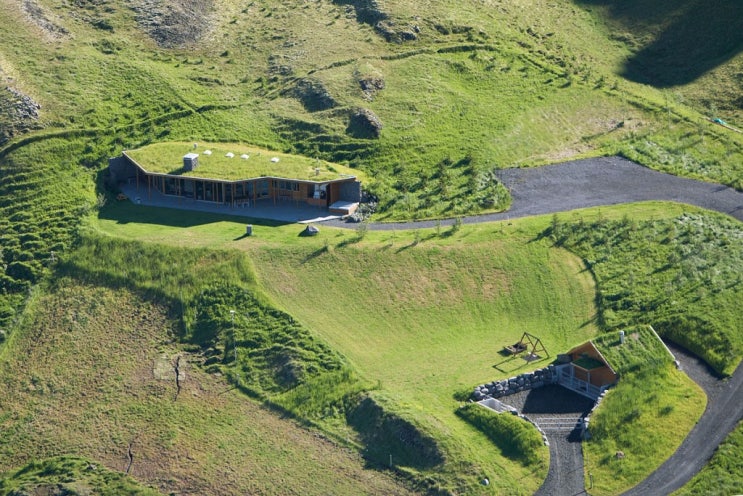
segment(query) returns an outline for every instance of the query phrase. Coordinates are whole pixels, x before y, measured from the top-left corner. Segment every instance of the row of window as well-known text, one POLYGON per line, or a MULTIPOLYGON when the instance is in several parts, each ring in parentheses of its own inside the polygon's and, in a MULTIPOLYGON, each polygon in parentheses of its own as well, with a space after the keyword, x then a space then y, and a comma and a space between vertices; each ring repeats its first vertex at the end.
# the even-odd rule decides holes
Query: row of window
MULTIPOLYGON (((232 201, 232 187, 225 188, 223 196, 222 184, 202 181, 165 177, 163 190, 165 194, 212 201, 232 201)), ((264 198, 269 196, 269 179, 234 184, 235 200, 240 200, 256 198, 264 198)), ((299 192, 299 183, 280 180, 271 180, 272 189, 284 192, 299 192)), ((159 191, 163 185, 160 180, 155 180, 155 186, 159 191)), ((310 197, 314 189, 310 188, 310 197)), ((324 187, 322 192, 324 198, 324 187)))
POLYGON ((273 180, 272 183, 273 188, 285 191, 299 191, 299 183, 294 182, 290 181, 277 180, 273 180))

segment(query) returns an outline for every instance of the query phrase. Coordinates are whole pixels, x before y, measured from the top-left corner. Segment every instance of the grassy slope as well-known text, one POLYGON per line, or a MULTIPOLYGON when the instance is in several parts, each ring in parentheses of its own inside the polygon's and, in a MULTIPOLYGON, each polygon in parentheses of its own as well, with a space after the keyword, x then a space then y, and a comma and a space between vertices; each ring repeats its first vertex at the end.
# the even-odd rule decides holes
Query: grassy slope
POLYGON ((592 494, 601 495, 619 494, 640 482, 672 455, 704 412, 706 401, 704 392, 685 374, 674 367, 671 356, 648 326, 627 328, 625 344, 620 344, 618 333, 603 334, 595 340, 597 347, 620 375, 620 381, 607 395, 590 421, 591 440, 583 445, 586 473, 593 476, 592 494), (625 456, 622 460, 616 457, 617 451, 622 451, 625 456))
MULTIPOLYGON (((589 304, 583 317, 555 312, 579 301, 590 302, 592 285, 585 272, 575 280, 579 267, 565 262, 572 260, 540 243, 524 243, 543 233, 551 223, 549 216, 503 224, 464 226, 455 233, 451 229, 390 232, 368 232, 361 242, 356 232, 324 228, 317 238, 302 238, 301 244, 292 243, 300 229, 293 225, 271 228, 256 226, 256 237, 239 239, 245 224, 203 215, 186 227, 178 220, 185 214, 170 212, 170 226, 154 226, 147 223, 147 209, 138 208, 144 222, 138 222, 129 205, 117 204, 98 222, 99 226, 118 235, 188 246, 238 246, 253 253, 263 283, 287 309, 346 355, 369 380, 380 380, 381 390, 376 393, 409 418, 420 418, 425 429, 458 436, 459 446, 446 445, 456 456, 475 461, 478 472, 486 474, 492 455, 477 449, 479 437, 454 421, 452 393, 468 392, 472 385, 491 377, 510 375, 517 363, 500 364, 504 372, 492 369, 498 348, 526 329, 535 332, 535 327, 559 329, 561 321, 582 323, 592 316, 589 304), (529 281, 543 285, 565 283, 576 293, 556 289, 553 295, 529 287, 529 281), (511 306, 492 299, 497 291, 506 291, 512 301, 524 304, 511 306), (568 272, 552 272, 544 261, 557 256, 563 262, 552 266, 568 272), (465 335, 455 330, 465 326, 472 330, 465 335)), ((663 422, 673 415, 673 426, 685 425, 699 414, 700 401, 689 381, 670 370, 659 382, 666 393, 656 398, 643 381, 628 381, 620 396, 628 394, 634 398, 629 404, 647 404, 641 419, 618 437, 610 434, 596 451, 602 457, 618 443, 625 447, 658 431, 652 420, 661 414, 663 422), (661 413, 661 402, 674 402, 673 411, 661 413)), ((652 203, 641 206, 620 206, 566 214, 560 220, 588 226, 593 222, 626 222, 626 217, 651 218, 657 223, 672 220, 690 208, 679 205, 652 203)), ((553 353, 594 333, 583 327, 575 337, 544 332, 540 335, 553 353)), ((683 437, 684 428, 675 428, 662 443, 670 453, 683 437)), ((635 468, 620 479, 642 477, 636 466, 649 467, 642 454, 633 452, 635 468)))
MULTIPOLYGON (((483 437, 453 414, 458 404, 452 395, 470 390, 473 385, 529 367, 515 362, 501 365, 502 373, 492 367, 503 359, 496 352, 526 330, 541 334, 549 350, 556 352, 593 335, 592 284, 588 273, 566 252, 550 249, 541 243, 526 243, 531 237, 512 226, 468 227, 450 237, 444 229, 441 237, 413 246, 415 233, 369 233, 362 243, 352 243, 357 235, 353 231, 324 229, 320 237, 303 240, 301 245, 289 244, 298 234, 296 225, 269 229, 256 227, 256 237, 236 241, 243 223, 204 223, 191 228, 159 228, 133 222, 124 225, 105 220, 100 225, 111 230, 144 238, 152 236, 180 244, 202 243, 208 240, 250 250, 263 280, 273 295, 296 318, 345 355, 367 381, 379 382, 381 389, 374 394, 393 409, 435 435, 455 461, 446 468, 449 473, 458 463, 475 464, 459 471, 485 473, 504 472, 498 487, 507 492, 527 482, 514 482, 525 475, 523 468, 501 457, 496 450, 482 450, 483 437)), ((422 239, 435 234, 435 229, 419 234, 422 239)), ((537 488, 538 477, 530 479, 531 489, 537 488)))
POLYGON ((72 494, 90 494, 94 492, 102 496, 114 496, 124 494, 132 496, 152 496, 160 494, 157 490, 143 487, 121 472, 110 471, 88 460, 72 456, 60 456, 36 462, 32 462, 15 471, 0 475, 0 494, 39 494, 43 493, 72 494))
POLYGON ((453 414, 458 403, 453 396, 481 382, 539 366, 515 362, 501 364, 502 372, 492 368, 503 360, 496 352, 504 345, 518 339, 525 329, 542 336, 548 349, 557 352, 595 333, 592 322, 592 285, 579 263, 565 252, 553 251, 540 244, 524 244, 524 240, 499 240, 473 245, 457 242, 445 247, 435 242, 414 246, 402 240, 394 244, 380 235, 375 240, 318 254, 314 248, 272 246, 251 250, 261 279, 275 300, 347 357, 367 380, 380 382, 379 395, 393 402, 391 407, 420 424, 439 439, 454 460, 468 460, 484 475, 501 472, 496 483, 503 491, 536 489, 537 477, 517 483, 524 470, 501 459, 495 450, 482 449, 482 437, 453 414))
POLYGON ((733 431, 719 447, 708 465, 684 487, 675 493, 677 496, 718 495, 740 494, 743 490, 743 480, 740 475, 743 471, 743 425, 739 424, 735 431, 733 431))
POLYGON ((26 321, 2 352, 2 436, 0 447, 3 472, 33 460, 72 452, 100 462, 112 469, 122 471, 128 466, 127 451, 130 444, 134 459, 130 475, 164 492, 298 494, 406 494, 405 490, 380 473, 365 471, 360 457, 266 410, 228 387, 222 378, 205 374, 194 362, 194 358, 172 343, 176 325, 163 306, 144 301, 126 290, 92 286, 66 278, 57 282, 52 292, 40 292, 29 307, 26 321), (181 355, 181 367, 185 369, 184 387, 176 401, 173 361, 181 355))
POLYGON ((590 494, 603 495, 617 495, 632 487, 644 479, 674 453, 703 412, 706 404, 704 392, 686 375, 668 364, 663 367, 643 369, 638 373, 630 373, 623 375, 620 386, 608 394, 591 421, 592 440, 583 446, 586 474, 593 474, 595 484, 590 494), (617 459, 616 451, 624 451, 625 459, 617 459))
MULTIPOLYGON (((421 14, 421 41, 410 44, 387 44, 340 5, 325 3, 303 5, 299 16, 295 5, 266 2, 243 7, 235 2, 221 2, 218 23, 200 45, 189 50, 161 50, 136 29, 132 12, 116 3, 105 10, 89 4, 74 17, 49 2, 39 2, 53 21, 64 25, 73 35, 53 41, 25 18, 17 3, 0 1, 0 55, 1 75, 42 104, 42 124, 52 131, 66 127, 63 143, 27 146, 0 159, 3 170, 3 247, 8 241, 16 251, 4 251, 4 263, 25 262, 31 266, 15 265, 13 283, 34 280, 54 241, 64 248, 80 214, 94 205, 91 176, 75 165, 99 166, 106 156, 147 141, 166 139, 245 141, 274 148, 303 151, 343 161, 366 155, 371 165, 356 161, 380 178, 378 189, 386 195, 393 215, 406 216, 412 209, 395 207, 406 189, 419 188, 403 205, 437 198, 432 168, 446 153, 456 160, 473 152, 476 167, 455 171, 448 189, 455 192, 432 210, 453 213, 467 208, 468 176, 526 159, 529 165, 580 153, 619 150, 653 167, 740 184, 740 138, 702 121, 685 103, 706 114, 713 105, 724 109, 723 117, 736 124, 735 96, 740 55, 683 88, 661 92, 621 79, 622 61, 645 34, 632 31, 629 40, 609 37, 615 27, 597 4, 590 13, 571 3, 557 4, 528 0, 502 5, 461 2, 454 11, 447 2, 417 3, 398 1, 385 6, 404 24, 421 14), (291 88, 291 79, 271 70, 269 58, 290 67, 295 77, 348 58, 349 51, 358 56, 349 64, 314 73, 341 103, 341 111, 309 112, 283 91, 291 88), (366 105, 383 117, 386 127, 378 147, 341 137, 347 123, 343 108, 366 105), (378 70, 391 83, 369 104, 359 92, 355 73, 378 70), (33 189, 15 173, 36 174, 45 163, 61 182, 38 181, 33 189), (481 42, 478 51, 432 55, 431 49, 481 42), (110 21, 115 31, 94 28, 90 18, 110 21), (391 60, 386 57, 424 48, 424 54, 391 60), (59 217, 65 219, 52 237, 44 230, 59 217), (458 33, 439 35, 432 24, 438 23, 458 33), (481 128, 496 130, 494 138, 482 140, 481 128), (72 135, 74 128, 94 129, 89 136, 72 135), (191 110, 207 103, 226 108, 191 110), (610 130, 621 120, 626 124, 619 132, 610 130), (22 237, 30 225, 36 238, 22 237), (502 94, 509 96, 500 104, 492 100, 502 94), (594 108, 605 109, 597 119, 594 108)), ((22 292, 12 292, 15 304, 22 292)), ((645 13, 645 1, 636 5, 645 13)))
POLYGON ((598 289, 597 302, 600 308, 604 326, 609 329, 635 324, 650 323, 664 336, 690 349, 701 356, 721 374, 731 374, 741 361, 743 342, 738 331, 743 323, 738 305, 743 287, 740 274, 743 257, 743 230, 738 222, 718 214, 697 212, 693 210, 676 218, 637 222, 628 218, 617 221, 602 219, 593 222, 562 225, 556 216, 550 232, 559 245, 567 247, 587 260, 596 276, 598 289))

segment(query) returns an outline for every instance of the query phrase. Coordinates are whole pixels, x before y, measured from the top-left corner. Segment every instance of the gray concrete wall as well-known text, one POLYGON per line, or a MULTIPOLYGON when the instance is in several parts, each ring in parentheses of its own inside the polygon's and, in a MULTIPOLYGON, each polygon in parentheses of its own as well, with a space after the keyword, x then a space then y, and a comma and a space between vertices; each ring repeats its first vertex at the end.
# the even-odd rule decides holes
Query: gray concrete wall
POLYGON ((136 177, 136 168, 125 156, 118 156, 120 157, 109 158, 108 165, 109 176, 108 181, 110 186, 115 187, 120 182, 136 177))
POLYGON ((362 194, 361 183, 357 181, 350 182, 341 183, 339 190, 340 201, 355 202, 360 202, 362 194))

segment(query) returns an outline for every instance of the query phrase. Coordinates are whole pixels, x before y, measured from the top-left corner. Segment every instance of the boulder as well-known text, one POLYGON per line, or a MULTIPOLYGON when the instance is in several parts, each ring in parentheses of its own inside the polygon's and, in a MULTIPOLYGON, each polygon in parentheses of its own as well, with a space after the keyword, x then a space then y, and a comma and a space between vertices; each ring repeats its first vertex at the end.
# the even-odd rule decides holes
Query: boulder
POLYGON ((326 110, 333 108, 337 106, 337 102, 330 94, 326 87, 321 81, 309 78, 304 78, 297 81, 291 91, 291 95, 299 100, 307 111, 312 112, 326 110))
POLYGON ((317 235, 320 231, 316 226, 309 224, 308 224, 305 229, 304 228, 303 234, 307 236, 313 236, 317 235))
POLYGON ((346 133, 356 138, 367 139, 379 139, 383 126, 381 121, 370 109, 360 108, 353 112, 350 118, 346 133))

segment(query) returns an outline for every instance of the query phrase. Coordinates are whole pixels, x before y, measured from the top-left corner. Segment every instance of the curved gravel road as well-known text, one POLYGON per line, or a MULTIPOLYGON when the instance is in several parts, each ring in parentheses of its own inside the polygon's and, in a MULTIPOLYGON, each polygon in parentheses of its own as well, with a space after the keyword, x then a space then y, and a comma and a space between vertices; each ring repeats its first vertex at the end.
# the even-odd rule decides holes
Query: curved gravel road
MULTIPOLYGON (((673 201, 693 205, 727 214, 743 222, 743 193, 722 185, 678 177, 652 170, 620 157, 603 157, 575 161, 534 168, 499 170, 496 175, 509 189, 513 199, 511 208, 506 212, 470 216, 462 218, 462 223, 475 223, 504 220, 528 216, 568 211, 583 208, 655 200, 673 201)), ((419 222, 379 223, 369 223, 369 229, 386 230, 436 227, 438 221, 421 221, 419 222)), ((348 227, 347 223, 334 221, 327 224, 348 227)), ((454 221, 450 219, 439 222, 441 226, 451 225, 454 221)))

